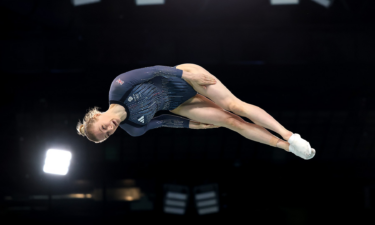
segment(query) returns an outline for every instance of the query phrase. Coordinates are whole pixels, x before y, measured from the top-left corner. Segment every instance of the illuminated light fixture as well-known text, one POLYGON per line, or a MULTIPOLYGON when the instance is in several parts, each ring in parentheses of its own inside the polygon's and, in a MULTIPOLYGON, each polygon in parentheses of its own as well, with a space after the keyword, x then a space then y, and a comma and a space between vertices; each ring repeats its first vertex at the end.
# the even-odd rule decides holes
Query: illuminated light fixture
POLYGON ((59 175, 66 175, 69 169, 70 163, 70 161, 72 157, 71 152, 64 150, 53 149, 49 149, 46 154, 46 157, 44 166, 43 171, 46 173, 54 174, 59 175))
POLYGON ((293 4, 299 4, 299 0, 271 0, 271 5, 278 5, 293 4))
POLYGON ((168 185, 163 186, 166 192, 164 199, 164 213, 171 214, 173 214, 184 215, 186 210, 188 198, 189 198, 189 192, 188 187, 184 186, 168 184, 168 185))
POLYGON ((141 197, 141 190, 137 187, 126 187, 124 188, 109 188, 107 189, 106 198, 107 200, 116 201, 135 201, 140 199, 141 197))
POLYGON ((165 2, 165 0, 136 0, 136 5, 140 6, 141 5, 153 5, 164 4, 165 2))
POLYGON ((75 6, 85 5, 89 4, 96 3, 100 2, 100 0, 72 0, 72 4, 75 6))
POLYGON ((50 197, 54 200, 67 199, 78 199, 91 198, 91 196, 89 197, 87 197, 87 194, 66 194, 64 195, 53 195, 50 197))
POLYGON ((218 189, 216 184, 212 184, 210 185, 204 185, 197 187, 194 188, 194 190, 196 206, 199 216, 200 215, 210 214, 219 212, 219 208, 218 189))
POLYGON ((331 6, 333 2, 333 0, 311 0, 327 8, 331 6))

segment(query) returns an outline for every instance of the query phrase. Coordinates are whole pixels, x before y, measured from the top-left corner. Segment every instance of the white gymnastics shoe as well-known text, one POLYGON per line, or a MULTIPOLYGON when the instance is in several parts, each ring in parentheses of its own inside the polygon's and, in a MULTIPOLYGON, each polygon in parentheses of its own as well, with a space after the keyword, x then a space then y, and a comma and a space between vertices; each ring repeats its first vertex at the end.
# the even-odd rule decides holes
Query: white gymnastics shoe
POLYGON ((302 158, 306 160, 313 158, 315 155, 315 149, 312 149, 309 143, 310 142, 308 142, 300 137, 300 135, 295 133, 288 139, 289 144, 290 142, 289 151, 302 158))

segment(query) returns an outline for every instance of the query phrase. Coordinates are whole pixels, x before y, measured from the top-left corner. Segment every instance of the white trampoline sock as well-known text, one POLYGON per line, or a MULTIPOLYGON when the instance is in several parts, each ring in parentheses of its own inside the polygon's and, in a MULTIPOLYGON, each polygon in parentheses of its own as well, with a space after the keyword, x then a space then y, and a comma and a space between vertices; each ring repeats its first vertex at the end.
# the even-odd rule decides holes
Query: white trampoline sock
POLYGON ((315 154, 315 150, 311 148, 310 143, 305 140, 301 138, 299 134, 294 133, 288 140, 289 144, 290 144, 289 149, 289 151, 298 156, 304 159, 309 159, 313 158, 315 154))

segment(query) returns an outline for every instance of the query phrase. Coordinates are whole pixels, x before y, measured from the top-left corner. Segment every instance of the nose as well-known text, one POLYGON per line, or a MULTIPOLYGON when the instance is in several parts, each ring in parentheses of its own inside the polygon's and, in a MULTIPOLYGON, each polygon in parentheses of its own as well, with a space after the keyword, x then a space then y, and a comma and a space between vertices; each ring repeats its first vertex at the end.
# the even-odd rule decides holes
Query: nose
POLYGON ((108 127, 112 130, 116 129, 115 128, 115 127, 112 121, 111 121, 108 127))

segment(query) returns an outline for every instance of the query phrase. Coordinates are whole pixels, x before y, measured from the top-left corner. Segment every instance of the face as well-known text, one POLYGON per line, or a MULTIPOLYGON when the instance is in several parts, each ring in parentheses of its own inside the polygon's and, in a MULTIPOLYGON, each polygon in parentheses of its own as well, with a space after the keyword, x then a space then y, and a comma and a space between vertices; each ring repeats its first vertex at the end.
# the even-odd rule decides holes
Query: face
POLYGON ((94 116, 98 119, 97 120, 92 126, 91 131, 95 136, 98 140, 102 140, 107 138, 115 132, 117 128, 120 123, 120 121, 112 116, 105 114, 107 113, 103 113, 101 114, 97 114, 94 116))

